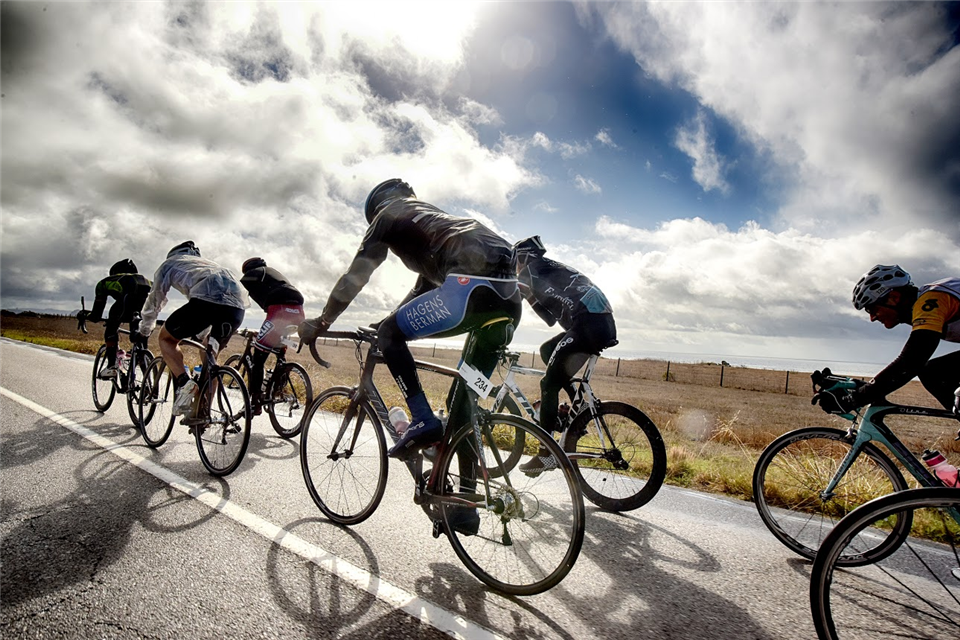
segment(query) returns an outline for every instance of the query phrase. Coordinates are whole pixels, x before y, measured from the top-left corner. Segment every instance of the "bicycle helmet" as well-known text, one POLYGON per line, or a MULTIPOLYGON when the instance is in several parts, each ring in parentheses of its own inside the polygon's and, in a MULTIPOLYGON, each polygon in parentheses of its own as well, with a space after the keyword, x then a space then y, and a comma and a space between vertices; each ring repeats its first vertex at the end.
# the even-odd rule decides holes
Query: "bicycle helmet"
POLYGON ((190 240, 177 245, 170 250, 167 255, 167 258, 171 258, 175 255, 180 255, 182 254, 200 257, 200 251, 199 249, 192 240, 190 240))
POLYGON ((365 216, 369 224, 372 223, 382 205, 386 202, 393 199, 403 197, 417 197, 410 185, 401 179, 397 178, 393 178, 377 185, 367 196, 364 207, 365 211, 365 216))
POLYGON ((109 275, 128 274, 134 274, 138 272, 137 267, 130 257, 117 262, 113 265, 111 267, 109 271, 109 275))
POLYGON ((245 273, 254 269, 262 267, 266 267, 266 261, 259 257, 253 257, 248 259, 243 263, 242 268, 242 272, 245 273))
POLYGON ((858 310, 863 310, 866 306, 876 303, 892 290, 900 287, 913 285, 910 275, 898 265, 877 265, 861 277, 854 288, 852 298, 853 306, 858 310))
POLYGON ((514 251, 518 258, 525 259, 532 257, 537 258, 541 257, 545 254, 546 249, 539 236, 534 236, 518 242, 514 246, 514 251))

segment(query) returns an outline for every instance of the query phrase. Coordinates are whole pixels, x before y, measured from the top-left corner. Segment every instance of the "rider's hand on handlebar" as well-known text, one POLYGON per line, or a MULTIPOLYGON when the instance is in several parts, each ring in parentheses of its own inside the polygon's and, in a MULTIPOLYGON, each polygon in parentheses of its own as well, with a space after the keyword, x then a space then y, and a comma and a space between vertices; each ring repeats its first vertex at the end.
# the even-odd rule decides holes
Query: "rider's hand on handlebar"
POLYGON ((298 335, 301 341, 305 343, 309 343, 313 342, 323 333, 329 328, 329 324, 317 317, 313 319, 302 322, 298 327, 298 335))
POLYGON ((822 410, 828 413, 835 414, 842 414, 851 412, 860 405, 851 391, 838 389, 834 391, 820 391, 813 396, 810 404, 819 404, 822 410))

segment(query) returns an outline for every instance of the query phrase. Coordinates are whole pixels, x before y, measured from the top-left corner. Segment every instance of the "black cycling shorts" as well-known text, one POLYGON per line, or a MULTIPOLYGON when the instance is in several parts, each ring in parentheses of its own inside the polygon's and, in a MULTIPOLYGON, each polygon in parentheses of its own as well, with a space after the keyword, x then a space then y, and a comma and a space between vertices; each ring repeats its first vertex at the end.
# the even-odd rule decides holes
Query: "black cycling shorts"
POLYGON ((230 338, 243 321, 245 310, 230 306, 218 304, 198 299, 191 299, 184 305, 172 313, 166 321, 164 326, 170 335, 179 340, 196 336, 211 327, 210 336, 216 339, 220 346, 221 351, 227 344, 230 338))

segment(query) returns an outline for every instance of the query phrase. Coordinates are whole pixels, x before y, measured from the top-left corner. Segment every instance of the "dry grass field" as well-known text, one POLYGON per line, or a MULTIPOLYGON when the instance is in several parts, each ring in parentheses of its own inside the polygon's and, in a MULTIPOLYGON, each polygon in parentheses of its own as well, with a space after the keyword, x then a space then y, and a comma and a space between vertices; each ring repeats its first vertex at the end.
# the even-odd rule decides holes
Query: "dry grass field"
MULTIPOLYGON (((808 372, 787 372, 703 364, 669 363, 653 360, 620 360, 613 358, 602 360, 594 374, 593 385, 600 398, 627 402, 641 408, 660 428, 667 446, 669 463, 667 483, 751 499, 752 468, 760 451, 777 435, 800 427, 815 425, 846 428, 849 423, 810 404, 811 387, 808 372), (724 382, 720 387, 721 368, 724 382)), ((0 333, 6 337, 93 354, 102 342, 102 325, 90 325, 87 336, 77 331, 75 318, 4 316, 0 322, 0 333)), ((953 441, 959 425, 953 421, 906 417, 888 423, 913 452, 920 453, 925 448, 938 448, 955 463, 960 463, 960 443, 953 441)), ((353 342, 329 340, 319 346, 321 354, 334 365, 325 370, 314 363, 307 352, 287 356, 307 367, 316 391, 335 385, 354 385, 360 371, 353 342)), ((936 403, 916 381, 891 396, 895 402, 936 407, 936 403)), ((440 375, 425 373, 421 380, 435 407, 442 406, 450 380, 440 375)), ((416 357, 455 367, 460 353, 431 346, 413 348, 416 357)), ((378 384, 388 406, 403 403, 400 394, 385 367, 380 368, 378 384)), ((531 399, 539 397, 539 378, 527 375, 520 380, 523 391, 531 399)), ((236 335, 226 349, 226 354, 239 352, 244 345, 236 335)), ((524 366, 540 366, 529 353, 520 360, 524 366)), ((151 339, 150 348, 157 354, 156 334, 151 339)), ((187 354, 190 364, 199 360, 196 354, 187 354)))

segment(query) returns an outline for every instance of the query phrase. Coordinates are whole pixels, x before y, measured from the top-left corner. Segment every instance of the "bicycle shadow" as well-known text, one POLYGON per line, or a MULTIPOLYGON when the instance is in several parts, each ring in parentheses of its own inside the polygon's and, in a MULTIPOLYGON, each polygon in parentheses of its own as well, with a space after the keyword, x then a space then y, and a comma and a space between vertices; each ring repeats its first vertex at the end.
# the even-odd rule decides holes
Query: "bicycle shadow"
MULTIPOLYGON (((0 459, 5 467, 14 467, 28 465, 54 453, 62 447, 68 447, 74 450, 83 450, 93 448, 86 440, 77 438, 76 434, 51 419, 41 417, 36 420, 30 429, 13 433, 5 432, 0 442, 0 459)), ((127 426, 111 423, 102 428, 92 425, 104 415, 94 410, 78 410, 57 414, 98 434, 113 439, 120 444, 126 444, 139 439, 139 431, 132 430, 132 426, 127 426)))

